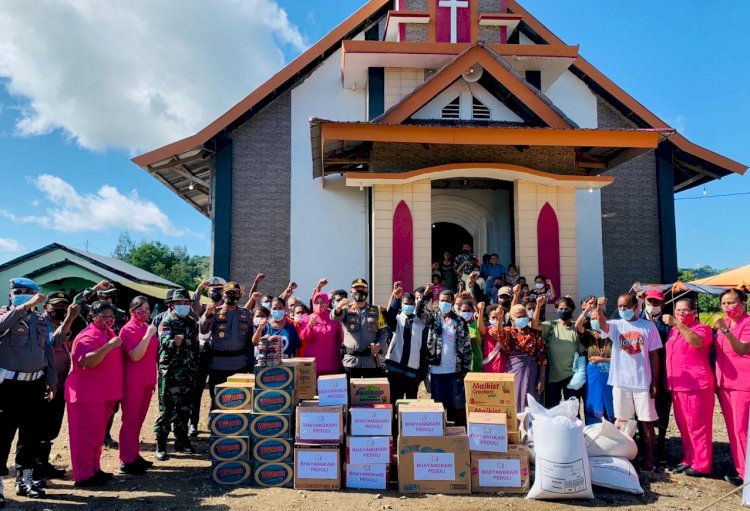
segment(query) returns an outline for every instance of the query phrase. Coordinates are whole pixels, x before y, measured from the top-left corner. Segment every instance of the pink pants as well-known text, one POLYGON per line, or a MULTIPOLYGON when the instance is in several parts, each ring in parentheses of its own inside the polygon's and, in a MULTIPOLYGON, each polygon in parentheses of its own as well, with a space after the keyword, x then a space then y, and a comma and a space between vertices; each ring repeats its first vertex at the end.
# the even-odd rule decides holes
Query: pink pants
POLYGON ((710 474, 712 469, 712 456, 713 450, 712 435, 714 403, 714 388, 695 391, 673 391, 672 395, 675 419, 680 432, 683 450, 682 463, 703 474, 710 474))
POLYGON ((726 423, 731 452, 735 463, 735 467, 740 478, 745 478, 745 465, 747 449, 748 425, 750 418, 750 392, 746 391, 718 388, 718 394, 719 400, 726 423))
POLYGON ((101 401, 88 403, 67 403, 68 421, 69 425, 71 458, 73 471, 73 477, 75 481, 83 481, 90 478, 101 469, 100 462, 102 447, 106 432, 106 428, 117 401, 101 401))
POLYGON ((138 386, 131 388, 126 385, 124 391, 124 396, 121 402, 122 414, 122 423, 119 435, 119 455, 121 463, 126 464, 134 463, 140 456, 139 450, 141 429, 148 411, 154 390, 154 386, 142 387, 144 386, 138 386))

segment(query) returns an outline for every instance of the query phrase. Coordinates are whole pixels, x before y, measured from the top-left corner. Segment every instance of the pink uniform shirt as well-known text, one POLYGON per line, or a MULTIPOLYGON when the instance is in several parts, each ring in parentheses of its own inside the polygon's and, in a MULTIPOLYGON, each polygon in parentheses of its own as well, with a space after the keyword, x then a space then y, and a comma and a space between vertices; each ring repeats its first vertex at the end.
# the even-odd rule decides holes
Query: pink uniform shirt
MULTIPOLYGON (((716 371, 717 383, 720 388, 745 391, 750 391, 750 354, 741 356, 735 353, 725 335, 720 330, 717 335, 716 360, 716 371)), ((736 338, 745 343, 750 343, 750 315, 744 313, 737 321, 730 324, 730 320, 726 320, 728 328, 736 338)))
MULTIPOLYGON (((506 373, 508 369, 508 355, 502 348, 494 357, 492 360, 482 366, 483 372, 494 373, 506 373)), ((496 328, 491 326, 485 330, 483 348, 483 356, 486 360, 499 343, 490 332, 496 328)))
POLYGON ((122 329, 120 333, 124 355, 124 384, 129 387, 152 387, 156 385, 157 379, 157 370, 158 340, 156 335, 152 336, 145 354, 139 361, 133 361, 127 354, 135 349, 144 337, 148 327, 146 323, 140 325, 131 319, 122 329))
POLYGON ((87 369, 80 366, 80 362, 86 354, 93 352, 105 345, 116 334, 111 330, 100 331, 94 324, 90 324, 75 338, 72 349, 72 370, 66 381, 65 396, 67 402, 74 403, 86 403, 121 400, 123 396, 123 353, 121 347, 113 348, 96 367, 87 369))
POLYGON ((689 327, 703 339, 703 347, 697 348, 690 345, 677 327, 671 328, 666 345, 667 358, 666 363, 668 388, 673 391, 694 391, 714 388, 714 377, 710 362, 710 356, 713 340, 712 330, 707 325, 694 321, 689 327))

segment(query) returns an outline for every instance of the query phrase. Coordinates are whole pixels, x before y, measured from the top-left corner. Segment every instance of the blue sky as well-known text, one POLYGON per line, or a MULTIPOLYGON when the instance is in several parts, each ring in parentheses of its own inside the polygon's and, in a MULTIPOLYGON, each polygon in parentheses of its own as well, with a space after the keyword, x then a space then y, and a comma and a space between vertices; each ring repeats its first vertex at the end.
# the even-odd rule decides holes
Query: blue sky
MULTIPOLYGON (((268 0, 254 0, 254 12, 228 13, 214 25, 216 31, 247 38, 247 46, 234 53, 216 52, 208 38, 196 39, 193 31, 174 35, 174 44, 163 43, 180 61, 171 66, 157 55, 152 63, 140 56, 150 53, 148 37, 141 47, 130 39, 124 53, 110 34, 130 29, 114 26, 101 35, 101 51, 78 63, 76 47, 49 64, 25 67, 0 59, 0 177, 6 188, 0 198, 0 262, 55 241, 110 254, 122 229, 130 231, 135 239, 156 239, 171 245, 186 245, 191 255, 210 253, 210 222, 130 161, 134 154, 188 134, 215 118, 308 45, 313 43, 362 5, 364 0, 279 1, 288 19, 268 0), (126 101, 141 93, 134 104, 148 106, 140 118, 126 101), (122 84, 141 72, 145 76, 126 91, 122 84), (132 208, 132 214, 101 213, 109 206, 119 210, 132 208), (191 58, 207 65, 187 72, 191 58), (191 114, 182 117, 178 107, 187 103, 191 114), (179 87, 185 81, 198 82, 194 89, 179 87), (66 72, 64 55, 70 55, 71 67, 66 72), (210 62, 201 52, 217 57, 210 62), (256 26, 254 16, 263 18, 256 26)), ((750 165, 749 131, 750 93, 745 85, 750 77, 744 54, 750 43, 745 25, 750 16, 750 3, 725 0, 712 3, 710 9, 689 10, 684 2, 641 0, 625 3, 584 0, 558 1, 526 0, 521 3, 568 44, 579 44, 581 54, 646 106, 694 142, 750 165)), ((750 193, 750 174, 743 178, 736 175, 708 185, 705 199, 677 201, 678 255, 681 267, 705 264, 724 268, 750 263, 750 238, 742 216, 750 195, 716 198, 712 195, 750 193)), ((17 18, 11 20, 19 49, 25 48, 23 26, 31 33, 41 33, 48 13, 39 8, 36 18, 16 0, 17 18)), ((678 194, 677 198, 704 197, 702 188, 678 194)), ((185 14, 187 25, 203 15, 196 9, 185 14)), ((114 16, 99 23, 105 27, 121 18, 114 16)), ((154 14, 154 26, 170 17, 154 14)))

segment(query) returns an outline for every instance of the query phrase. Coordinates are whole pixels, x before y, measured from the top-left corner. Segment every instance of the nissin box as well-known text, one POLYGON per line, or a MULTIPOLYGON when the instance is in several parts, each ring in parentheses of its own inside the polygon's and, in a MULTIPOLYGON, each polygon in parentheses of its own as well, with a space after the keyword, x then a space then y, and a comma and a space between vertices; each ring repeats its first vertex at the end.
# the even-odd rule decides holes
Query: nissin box
POLYGON ((224 462, 213 462, 211 470, 212 479, 218 484, 225 485, 240 485, 244 483, 249 483, 251 479, 252 471, 250 464, 245 461, 226 461, 224 462))
POLYGON ((291 417, 287 415, 269 414, 252 414, 249 429, 250 435, 254 438, 291 438, 291 417))
POLYGON ((219 437, 211 439, 210 445, 210 453, 213 460, 220 461, 249 460, 249 439, 246 437, 219 437))
POLYGON ((229 382, 216 385, 215 390, 215 404, 216 408, 228 410, 252 410, 253 404, 253 388, 252 384, 246 383, 227 383, 229 382))
POLYGON ((263 487, 292 487, 294 478, 294 464, 277 462, 263 463, 256 462, 254 465, 254 472, 253 479, 256 485, 263 487))
POLYGON ((255 385, 258 390, 285 390, 291 392, 295 387, 296 373, 295 366, 280 365, 268 367, 259 367, 255 368, 255 385))
POLYGON ((268 463, 277 462, 284 462, 293 458, 293 444, 289 439, 277 438, 257 438, 252 440, 252 446, 253 460, 256 462, 268 463))
POLYGON ((290 415, 296 403, 296 395, 287 391, 279 390, 259 390, 255 392, 254 405, 254 411, 257 413, 290 415))
POLYGON ((245 410, 212 410, 209 415, 209 430, 212 436, 230 436, 245 437, 249 436, 249 428, 252 412, 245 410))

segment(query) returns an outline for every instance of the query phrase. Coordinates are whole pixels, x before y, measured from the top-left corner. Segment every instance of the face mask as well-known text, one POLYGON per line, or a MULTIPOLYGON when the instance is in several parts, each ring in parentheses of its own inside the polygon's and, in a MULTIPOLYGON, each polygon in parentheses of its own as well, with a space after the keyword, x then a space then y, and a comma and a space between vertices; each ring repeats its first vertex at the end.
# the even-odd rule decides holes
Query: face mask
POLYGON ((598 320, 591 320, 591 327, 593 330, 600 331, 600 325, 598 320))
POLYGON ((627 309, 625 310, 620 310, 618 311, 620 318, 624 320, 629 321, 633 318, 635 313, 633 309, 627 309))
POLYGON ((229 305, 235 305, 238 303, 239 299, 239 297, 231 295, 228 295, 226 299, 226 303, 229 305))
POLYGON ((675 315, 677 319, 681 321, 684 325, 688 325, 692 324, 695 319, 695 313, 691 312, 687 312, 689 313, 676 313, 675 315))
POLYGON ((259 317, 255 317, 253 320, 253 324, 255 327, 259 326, 263 318, 259 317))
POLYGON ((33 295, 27 294, 24 294, 20 295, 13 295, 12 298, 12 304, 14 307, 18 307, 22 306, 32 299, 33 295))
POLYGON ((739 318, 742 314, 744 310, 740 304, 734 304, 724 309, 725 314, 731 319, 735 320, 739 318))
POLYGON ((215 290, 217 291, 212 291, 209 295, 210 299, 214 302, 217 303, 221 301, 222 299, 222 295, 221 291, 215 290))
POLYGON ((356 291, 353 293, 353 297, 356 302, 365 302, 367 299, 369 294, 367 291, 363 291, 359 290, 361 291, 356 291))
POLYGON ((115 317, 100 317, 100 320, 93 322, 97 328, 102 331, 111 330, 114 325, 115 321, 115 317))
POLYGON ((514 320, 514 324, 518 329, 522 329, 525 328, 529 326, 530 321, 528 317, 519 317, 521 318, 517 318, 514 320))
POLYGON ((415 313, 415 306, 413 305, 402 305, 402 311, 405 315, 409 316, 415 313))
POLYGON ((533 317, 535 313, 535 310, 531 309, 527 309, 527 313, 529 318, 533 317))
POLYGON ((189 313, 191 308, 190 305, 186 305, 182 304, 183 305, 176 305, 174 306, 174 310, 177 316, 182 317, 186 317, 189 313))
POLYGON ((294 320, 298 323, 302 323, 306 321, 308 317, 306 314, 297 314, 294 318, 294 320))
POLYGON ((490 325, 495 328, 497 328, 498 324, 498 320, 490 320, 490 325))
POLYGON ((314 304, 313 306, 313 310, 317 315, 323 314, 328 310, 327 306, 324 304, 314 304))
POLYGON ((465 249, 461 252, 463 252, 463 254, 469 255, 471 254, 471 250, 469 249, 465 249))
POLYGON ((277 322, 282 320, 285 316, 285 311, 276 309, 271 311, 271 317, 277 322))
POLYGON ((511 302, 511 300, 503 299, 504 300, 500 300, 500 303, 506 310, 510 308, 511 302))
POLYGON ((543 288, 545 287, 544 283, 535 283, 535 288, 539 290, 545 289, 543 288))
POLYGON ((137 310, 133 311, 133 317, 137 322, 141 323, 145 322, 148 318, 150 314, 148 312, 141 310, 137 310))
POLYGON ((474 314, 473 312, 467 312, 469 311, 465 312, 461 312, 460 315, 465 321, 470 322, 473 320, 474 314))
POLYGON ((62 321, 64 318, 66 314, 66 310, 62 309, 51 309, 48 313, 49 317, 54 320, 57 321, 62 321))
POLYGON ((571 319, 573 314, 573 311, 568 310, 564 310, 562 311, 558 311, 558 317, 564 321, 567 321, 571 319))
POLYGON ((263 301, 265 302, 262 302, 261 306, 265 309, 270 311, 271 306, 271 302, 267 301, 263 301))
POLYGON ((452 307, 451 303, 449 302, 439 302, 438 307, 441 313, 446 314, 447 314, 451 311, 452 307))
POLYGON ((662 308, 658 306, 646 305, 645 309, 647 313, 651 316, 655 316, 661 313, 662 308))

